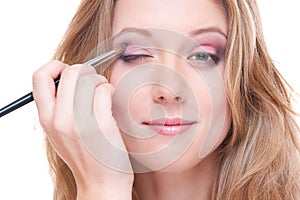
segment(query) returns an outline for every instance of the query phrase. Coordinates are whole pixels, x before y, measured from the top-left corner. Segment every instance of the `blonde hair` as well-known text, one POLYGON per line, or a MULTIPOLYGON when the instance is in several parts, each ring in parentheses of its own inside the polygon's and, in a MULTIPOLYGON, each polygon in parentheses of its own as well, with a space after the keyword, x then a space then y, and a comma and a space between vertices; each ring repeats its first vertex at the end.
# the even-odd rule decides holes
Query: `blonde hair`
MULTIPOLYGON (((232 125, 226 139, 218 149, 220 154, 219 169, 213 183, 210 194, 210 199, 250 200, 273 199, 295 199, 299 198, 300 185, 299 180, 300 174, 300 163, 299 158, 300 150, 298 134, 299 130, 294 118, 294 113, 291 108, 290 96, 286 88, 286 83, 275 67, 268 53, 264 41, 260 19, 257 6, 255 0, 219 0, 227 13, 228 27, 228 43, 226 52, 225 83, 232 114, 232 125)), ((81 63, 85 61, 98 43, 111 36, 111 29, 114 4, 114 0, 83 0, 55 54, 54 58, 70 64, 81 63)), ((76 200, 76 184, 72 172, 54 150, 46 138, 47 154, 54 183, 54 200, 76 200)))

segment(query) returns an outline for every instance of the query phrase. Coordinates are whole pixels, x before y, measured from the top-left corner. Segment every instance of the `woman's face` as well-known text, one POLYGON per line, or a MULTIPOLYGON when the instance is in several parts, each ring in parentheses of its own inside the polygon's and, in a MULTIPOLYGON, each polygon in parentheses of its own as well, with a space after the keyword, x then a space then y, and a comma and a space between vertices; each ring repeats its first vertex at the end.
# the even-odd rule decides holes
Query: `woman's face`
MULTIPOLYGON (((223 85, 224 61, 227 27, 225 11, 216 1, 208 0, 162 0, 158 1, 140 0, 118 0, 115 7, 113 21, 113 35, 116 35, 116 43, 123 43, 127 45, 126 52, 112 65, 110 81, 115 87, 115 94, 113 98, 113 112, 119 126, 128 151, 135 160, 150 170, 166 170, 179 171, 193 167, 215 150, 224 139, 230 127, 231 117, 226 98, 223 85)), ((145 171, 145 169, 136 167, 135 171, 145 171)))

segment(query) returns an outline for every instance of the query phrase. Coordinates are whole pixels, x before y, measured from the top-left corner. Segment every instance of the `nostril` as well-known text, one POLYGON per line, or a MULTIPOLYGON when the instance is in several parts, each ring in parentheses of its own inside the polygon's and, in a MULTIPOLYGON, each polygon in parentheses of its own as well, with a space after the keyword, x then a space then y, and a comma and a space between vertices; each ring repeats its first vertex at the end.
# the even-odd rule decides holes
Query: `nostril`
POLYGON ((153 88, 152 92, 153 100, 158 103, 182 103, 184 100, 183 95, 180 95, 180 92, 176 92, 172 91, 168 88, 166 88, 162 86, 158 85, 157 87, 157 85, 153 88))
POLYGON ((162 96, 158 96, 155 100, 157 102, 164 103, 168 101, 166 97, 162 96))
POLYGON ((165 100, 165 97, 164 96, 161 96, 157 99, 161 101, 165 100))
POLYGON ((179 96, 168 98, 164 96, 160 96, 155 100, 158 102, 174 102, 181 103, 183 100, 183 98, 179 96))
POLYGON ((183 99, 179 96, 176 96, 175 99, 177 102, 181 102, 182 100, 183 99))

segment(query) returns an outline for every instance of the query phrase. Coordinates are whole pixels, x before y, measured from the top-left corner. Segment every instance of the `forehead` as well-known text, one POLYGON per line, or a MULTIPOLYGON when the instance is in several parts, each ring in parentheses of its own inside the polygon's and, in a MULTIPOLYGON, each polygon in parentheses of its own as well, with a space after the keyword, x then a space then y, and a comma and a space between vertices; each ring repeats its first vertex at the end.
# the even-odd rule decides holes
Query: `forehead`
POLYGON ((114 11, 113 24, 113 34, 116 34, 126 27, 143 28, 161 28, 176 31, 186 35, 190 32, 195 29, 210 27, 217 27, 225 33, 227 32, 226 13, 217 0, 117 0, 114 11))

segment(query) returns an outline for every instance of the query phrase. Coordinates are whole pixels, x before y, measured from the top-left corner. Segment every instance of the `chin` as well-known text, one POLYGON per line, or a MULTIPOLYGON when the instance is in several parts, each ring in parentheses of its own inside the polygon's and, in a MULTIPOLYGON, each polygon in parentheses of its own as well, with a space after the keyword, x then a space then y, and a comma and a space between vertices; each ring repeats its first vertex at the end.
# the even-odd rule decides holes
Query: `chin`
POLYGON ((200 159, 198 156, 198 154, 192 157, 184 157, 184 156, 168 166, 160 170, 158 170, 158 172, 167 173, 179 173, 188 171, 199 170, 208 170, 205 168, 211 168, 212 166, 216 167, 217 166, 218 158, 218 153, 215 151, 210 153, 205 157, 200 159))
POLYGON ((166 173, 178 173, 188 171, 196 167, 201 161, 200 159, 194 160, 189 160, 185 161, 184 159, 182 160, 180 159, 175 162, 164 168, 157 171, 157 172, 166 173))
POLYGON ((164 157, 156 156, 149 157, 138 155, 132 155, 131 153, 131 161, 134 173, 160 172, 167 173, 177 173, 189 170, 193 168, 194 168, 206 158, 200 159, 198 155, 198 151, 192 153, 190 152, 186 154, 185 153, 178 158, 173 160, 171 161, 173 162, 165 162, 164 163, 165 159, 164 157))

